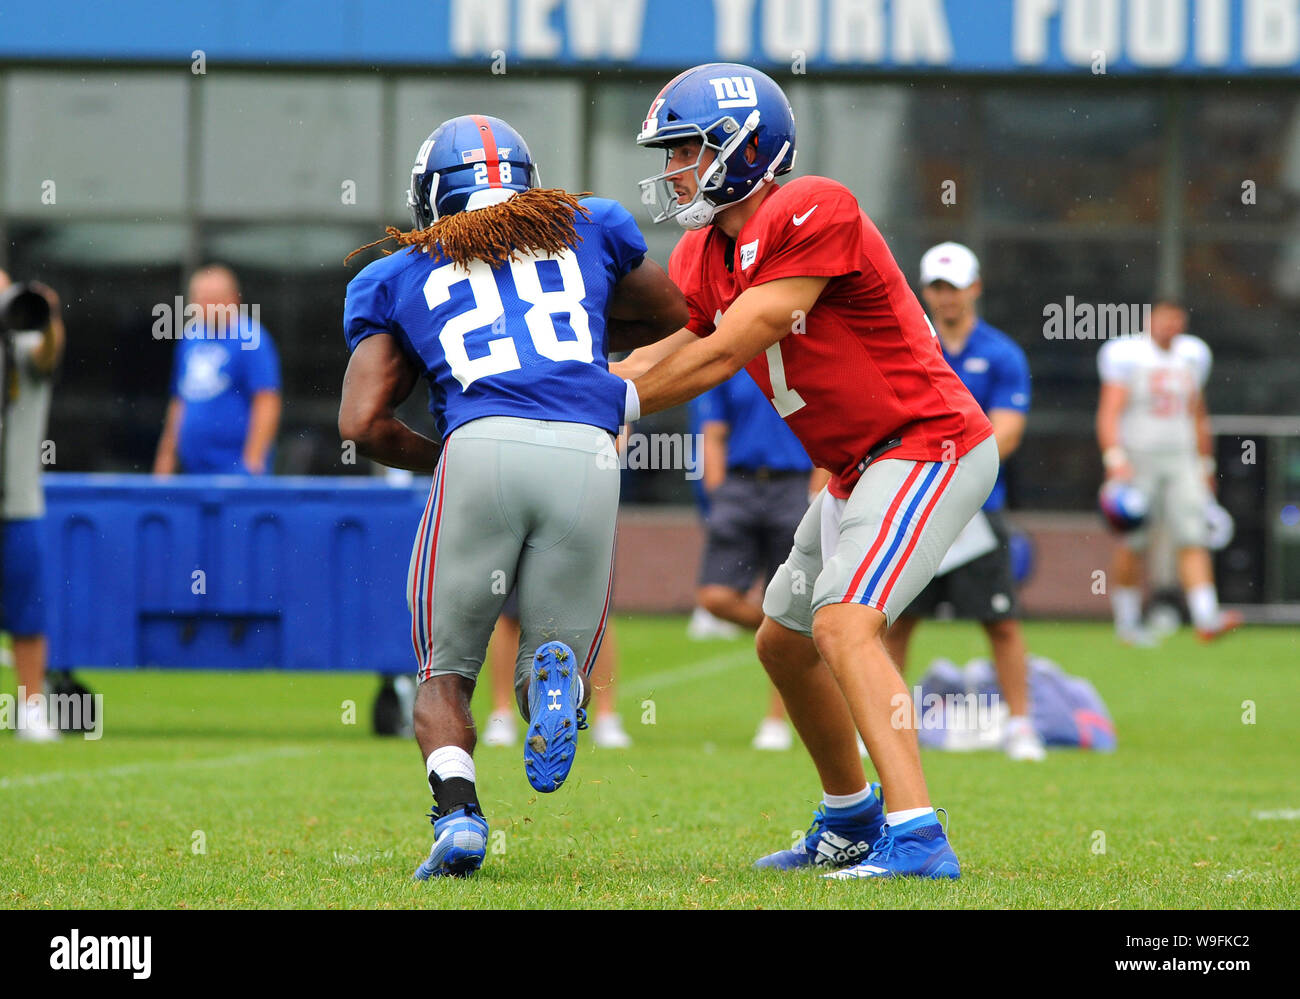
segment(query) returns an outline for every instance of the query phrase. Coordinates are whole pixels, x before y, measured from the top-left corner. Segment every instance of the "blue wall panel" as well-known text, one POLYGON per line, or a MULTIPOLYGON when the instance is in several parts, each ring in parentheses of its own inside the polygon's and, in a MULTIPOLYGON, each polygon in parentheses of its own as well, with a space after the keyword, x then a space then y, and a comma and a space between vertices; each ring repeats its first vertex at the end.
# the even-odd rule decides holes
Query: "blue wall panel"
POLYGON ((52 667, 116 667, 261 668, 405 673, 415 669, 404 591, 412 536, 424 508, 428 480, 406 488, 368 479, 249 479, 193 476, 162 480, 147 476, 54 474, 46 476, 48 554, 46 572, 52 667))

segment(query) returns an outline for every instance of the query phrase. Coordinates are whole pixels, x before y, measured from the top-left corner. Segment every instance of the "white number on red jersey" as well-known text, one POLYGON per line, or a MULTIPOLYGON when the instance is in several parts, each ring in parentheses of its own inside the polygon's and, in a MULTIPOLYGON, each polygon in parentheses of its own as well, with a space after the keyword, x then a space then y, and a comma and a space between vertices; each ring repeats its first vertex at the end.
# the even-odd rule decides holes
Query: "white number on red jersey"
POLYGON ((768 347, 765 353, 768 365, 769 377, 772 388, 772 401, 778 413, 783 419, 807 405, 797 391, 790 388, 787 384, 783 359, 781 351, 781 340, 768 347))

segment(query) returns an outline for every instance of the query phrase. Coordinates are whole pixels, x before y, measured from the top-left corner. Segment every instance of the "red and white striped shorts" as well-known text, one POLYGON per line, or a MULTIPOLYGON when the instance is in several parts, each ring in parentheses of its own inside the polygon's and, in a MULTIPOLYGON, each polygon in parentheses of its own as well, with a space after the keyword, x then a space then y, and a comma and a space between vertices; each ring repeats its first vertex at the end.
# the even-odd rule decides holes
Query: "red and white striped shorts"
POLYGON ((953 462, 879 458, 867 467, 847 500, 837 499, 824 490, 810 507, 796 531, 792 552, 768 585, 763 606, 765 614, 786 628, 811 636, 813 614, 827 604, 854 602, 880 610, 891 624, 932 578, 949 546, 987 498, 998 475, 997 442, 991 436, 953 462))

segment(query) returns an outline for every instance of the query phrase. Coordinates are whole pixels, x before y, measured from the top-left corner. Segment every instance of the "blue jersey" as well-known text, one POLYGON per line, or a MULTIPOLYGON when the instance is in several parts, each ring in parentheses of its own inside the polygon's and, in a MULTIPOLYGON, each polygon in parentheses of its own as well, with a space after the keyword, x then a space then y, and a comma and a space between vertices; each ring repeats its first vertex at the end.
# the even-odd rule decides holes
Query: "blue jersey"
MULTIPOLYGON (((1029 410, 1031 392, 1029 367, 1023 350, 1008 336, 979 318, 960 354, 954 355, 943 349, 944 356, 986 414, 999 408, 1025 413, 1029 410)), ((988 511, 1000 510, 1005 504, 1005 489, 1001 468, 996 483, 982 508, 988 511)))
POLYGON ((182 471, 189 473, 247 474, 242 455, 248 432, 253 395, 262 390, 280 390, 280 368, 276 350, 269 335, 249 319, 241 317, 239 335, 220 339, 182 339, 177 343, 170 394, 184 402, 184 408, 178 433, 177 452, 182 471))
POLYGON ((811 471, 813 466, 802 444, 747 372, 742 371, 699 397, 699 423, 721 422, 728 423, 727 468, 763 468, 791 471, 811 471))
POLYGON ((486 261, 472 261, 467 271, 436 253, 400 251, 368 265, 348 285, 344 317, 345 338, 350 351, 368 336, 382 332, 394 336, 430 386, 429 409, 444 440, 461 424, 491 415, 589 424, 616 433, 624 415, 625 382, 608 371, 605 318, 615 285, 645 257, 647 246, 630 213, 613 200, 586 197, 581 203, 591 215, 575 214, 576 245, 554 258, 527 256, 494 269, 486 261))

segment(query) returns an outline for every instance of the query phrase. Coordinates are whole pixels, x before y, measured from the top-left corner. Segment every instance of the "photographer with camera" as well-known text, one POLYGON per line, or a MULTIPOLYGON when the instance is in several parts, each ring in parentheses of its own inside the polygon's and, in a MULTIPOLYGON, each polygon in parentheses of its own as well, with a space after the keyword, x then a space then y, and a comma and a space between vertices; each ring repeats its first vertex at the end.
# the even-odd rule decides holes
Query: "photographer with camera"
POLYGON ((42 575, 44 498, 41 484, 42 448, 46 435, 53 377, 63 353, 65 337, 58 295, 42 283, 13 285, 5 272, 0 270, 0 343, 3 347, 3 361, 0 367, 0 508, 4 514, 0 538, 0 629, 11 634, 20 705, 15 736, 32 741, 56 740, 60 733, 45 713, 43 696, 47 653, 42 575))

